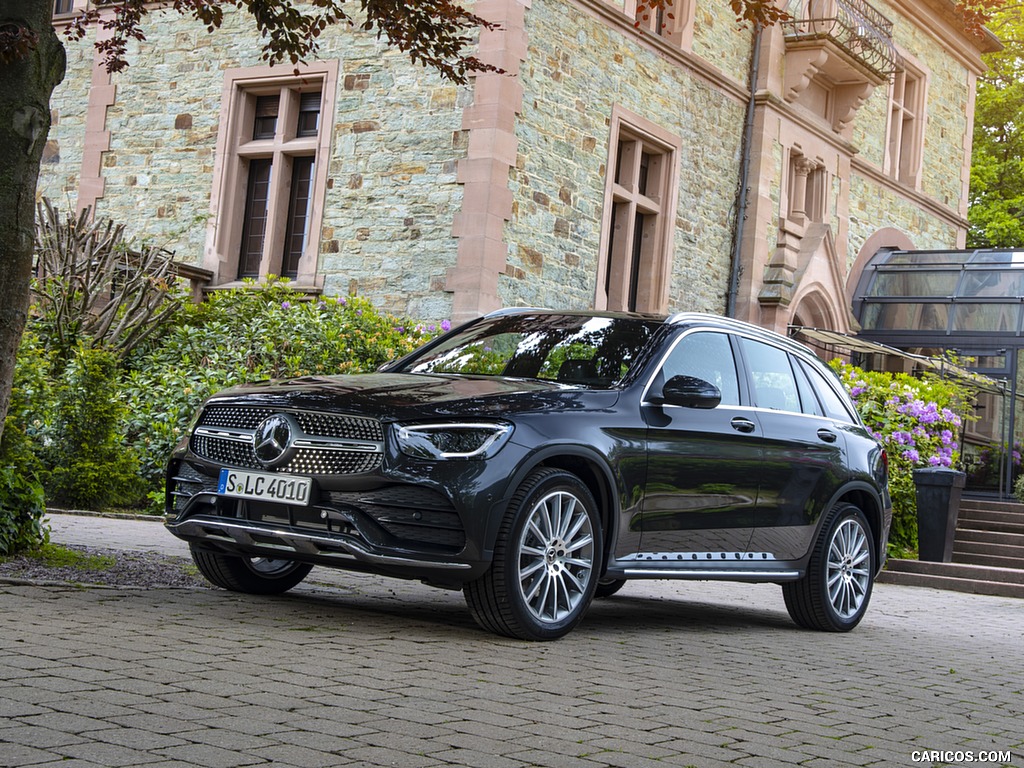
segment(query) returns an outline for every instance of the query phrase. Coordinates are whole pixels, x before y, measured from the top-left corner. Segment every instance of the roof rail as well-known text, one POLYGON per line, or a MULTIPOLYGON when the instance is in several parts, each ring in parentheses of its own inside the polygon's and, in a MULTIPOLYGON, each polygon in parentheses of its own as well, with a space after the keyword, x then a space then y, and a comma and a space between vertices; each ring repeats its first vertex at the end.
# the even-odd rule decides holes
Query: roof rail
POLYGON ((487 313, 484 317, 488 318, 531 311, 549 312, 551 308, 535 307, 519 306, 517 307, 506 307, 487 313))

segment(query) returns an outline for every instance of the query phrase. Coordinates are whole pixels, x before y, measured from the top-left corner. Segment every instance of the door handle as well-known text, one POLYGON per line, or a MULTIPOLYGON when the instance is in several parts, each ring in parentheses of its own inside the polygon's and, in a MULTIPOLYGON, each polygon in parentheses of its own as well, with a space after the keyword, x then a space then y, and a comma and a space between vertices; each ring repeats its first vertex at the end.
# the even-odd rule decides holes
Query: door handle
POLYGON ((821 440, 825 442, 832 443, 836 442, 837 438, 836 434, 830 430, 823 428, 817 431, 817 435, 821 440))
POLYGON ((741 417, 736 417, 731 420, 730 425, 736 430, 743 433, 752 433, 756 428, 756 424, 751 420, 741 417))

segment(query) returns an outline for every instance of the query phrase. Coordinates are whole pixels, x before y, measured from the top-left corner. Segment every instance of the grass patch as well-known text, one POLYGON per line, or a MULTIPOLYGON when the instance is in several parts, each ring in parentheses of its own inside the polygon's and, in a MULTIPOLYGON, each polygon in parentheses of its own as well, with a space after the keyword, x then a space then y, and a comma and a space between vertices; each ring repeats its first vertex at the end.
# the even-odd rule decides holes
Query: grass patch
MULTIPOLYGON (((84 571, 100 571, 110 569, 116 564, 116 560, 113 556, 88 554, 50 543, 41 545, 37 548, 20 553, 19 557, 38 561, 42 565, 55 568, 68 567, 84 571)), ((7 562, 15 558, 9 557, 2 557, 0 562, 7 562)))

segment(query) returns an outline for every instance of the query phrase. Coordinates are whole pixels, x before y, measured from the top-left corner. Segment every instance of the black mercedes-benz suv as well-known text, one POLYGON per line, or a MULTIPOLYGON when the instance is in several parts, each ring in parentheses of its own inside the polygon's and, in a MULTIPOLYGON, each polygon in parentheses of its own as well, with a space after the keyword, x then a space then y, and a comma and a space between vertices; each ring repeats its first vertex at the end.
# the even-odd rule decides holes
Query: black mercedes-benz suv
POLYGON ((300 583, 314 564, 407 578, 461 590, 478 624, 498 634, 537 640, 560 638, 580 622, 593 598, 610 596, 630 579, 711 579, 781 583, 789 614, 803 628, 849 631, 862 619, 884 558, 891 517, 885 452, 866 431, 836 377, 808 349, 777 334, 721 317, 691 313, 665 317, 525 309, 500 311, 457 328, 374 373, 242 385, 209 398, 168 464, 168 530, 188 542, 199 571, 220 588, 252 593, 280 593, 300 583))

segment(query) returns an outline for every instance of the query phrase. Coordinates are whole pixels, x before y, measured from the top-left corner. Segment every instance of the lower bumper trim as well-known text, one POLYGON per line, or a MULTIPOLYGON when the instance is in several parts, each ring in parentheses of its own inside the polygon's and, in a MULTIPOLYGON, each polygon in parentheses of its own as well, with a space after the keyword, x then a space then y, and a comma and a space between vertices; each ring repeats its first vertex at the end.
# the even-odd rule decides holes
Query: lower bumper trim
POLYGON ((473 567, 467 563, 428 560, 374 552, 357 540, 349 536, 306 533, 276 526, 228 519, 205 515, 199 515, 176 521, 169 521, 165 524, 169 531, 185 541, 201 543, 223 544, 240 550, 263 554, 272 553, 282 556, 290 554, 308 561, 344 567, 345 561, 356 561, 393 567, 414 567, 458 571, 469 570, 473 567))

